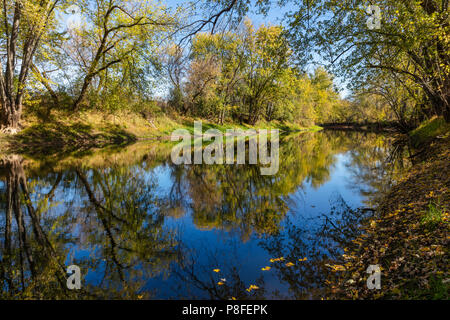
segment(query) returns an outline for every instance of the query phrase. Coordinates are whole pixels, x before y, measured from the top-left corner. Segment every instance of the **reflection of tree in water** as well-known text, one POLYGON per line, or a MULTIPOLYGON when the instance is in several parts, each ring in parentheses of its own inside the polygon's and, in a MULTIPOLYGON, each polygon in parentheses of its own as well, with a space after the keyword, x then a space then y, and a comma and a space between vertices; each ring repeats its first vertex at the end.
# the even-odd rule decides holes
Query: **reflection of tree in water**
POLYGON ((163 229, 164 216, 159 213, 154 192, 155 184, 150 180, 143 180, 138 172, 134 172, 131 168, 113 167, 106 170, 93 170, 84 173, 81 169, 76 169, 80 184, 87 196, 83 210, 83 231, 88 237, 86 245, 91 246, 100 246, 101 250, 97 252, 97 261, 105 261, 102 267, 104 275, 99 286, 110 289, 124 287, 130 288, 132 278, 135 286, 131 292, 136 293, 145 283, 150 278, 169 269, 170 262, 177 260, 175 234, 163 229), (96 216, 92 216, 95 211, 96 216))
POLYGON ((5 181, 1 190, 1 203, 6 205, 1 209, 5 227, 0 266, 0 275, 5 285, 2 289, 3 295, 9 297, 58 298, 78 294, 78 298, 101 297, 110 297, 135 298, 149 278, 167 270, 170 263, 177 259, 176 244, 173 233, 162 230, 164 219, 159 212, 154 194, 154 185, 150 181, 141 179, 131 168, 115 167, 105 170, 84 170, 80 168, 56 176, 50 175, 53 185, 41 178, 26 179, 20 158, 14 158, 3 161, 1 168, 5 181), (84 276, 87 270, 100 276, 98 283, 90 284, 80 292, 67 290, 64 261, 80 266, 84 276), (89 250, 92 256, 70 257, 67 245, 89 250), (61 209, 60 203, 64 211, 55 216, 50 208, 61 209), (13 227, 13 215, 16 222, 16 231, 13 227), (35 190, 29 190, 28 185, 33 185, 35 190), (28 215, 29 219, 24 218, 24 209, 28 215), (71 193, 72 199, 64 201, 71 193), (58 202, 60 196, 64 202, 58 202), (44 195, 44 191, 49 189, 48 193, 44 195))
MULTIPOLYGON (((22 164, 23 159, 15 154, 2 159, 0 163, 1 173, 5 177, 0 196, 2 206, 0 210, 0 220, 2 227, 3 239, 0 240, 1 247, 0 274, 0 286, 2 298, 45 298, 49 296, 54 297, 69 297, 69 293, 66 289, 65 274, 65 268, 62 263, 64 259, 64 252, 61 246, 50 237, 41 223, 48 227, 50 221, 41 218, 42 201, 35 207, 22 164)), ((55 188, 51 188, 49 193, 44 196, 44 202, 52 197, 55 188)))
POLYGON ((259 300, 265 298, 266 292, 263 276, 253 279, 252 284, 257 286, 258 289, 249 290, 250 284, 245 282, 241 278, 241 272, 245 267, 234 250, 238 243, 227 245, 226 260, 224 264, 224 257, 222 253, 208 246, 207 242, 195 247, 189 247, 189 244, 181 245, 180 247, 182 259, 179 262, 179 266, 174 270, 174 274, 182 285, 178 288, 180 292, 188 292, 188 297, 181 296, 176 298, 201 299, 228 300, 234 299, 238 300, 255 299, 259 300))
POLYGON ((78 166, 61 172, 40 174, 29 169, 27 179, 19 157, 6 158, 1 165, 1 176, 6 177, 0 184, 0 219, 2 240, 0 270, 3 296, 63 297, 77 293, 65 290, 65 267, 62 263, 76 264, 95 276, 80 297, 137 298, 145 288, 148 279, 171 272, 177 262, 176 273, 203 293, 200 297, 245 299, 270 297, 293 298, 322 297, 328 269, 325 265, 341 255, 342 244, 353 236, 358 220, 368 213, 349 208, 338 200, 334 209, 313 223, 295 224, 285 218, 297 199, 291 196, 308 182, 315 189, 329 180, 337 154, 349 151, 353 183, 363 193, 367 191, 362 186, 370 186, 371 190, 381 191, 390 177, 385 175, 395 158, 389 158, 390 145, 377 135, 321 132, 315 134, 307 133, 286 137, 280 145, 280 170, 275 176, 261 176, 258 165, 197 165, 175 166, 169 162, 165 164, 170 171, 171 186, 166 194, 157 193, 158 185, 153 172, 155 164, 145 158, 142 164, 95 166, 91 170, 78 166), (247 291, 249 283, 241 281, 240 271, 246 268, 237 261, 227 263, 226 283, 218 285, 219 277, 209 277, 216 262, 212 257, 206 265, 199 263, 194 254, 205 254, 206 250, 199 248, 186 249, 175 240, 176 235, 165 226, 166 217, 178 218, 190 211, 196 227, 208 229, 215 228, 238 234, 240 240, 250 239, 253 235, 258 236, 261 245, 273 258, 283 256, 286 260, 272 263, 272 271, 290 290, 288 296, 265 287, 265 279, 256 273, 253 283, 261 289, 247 291), (86 250, 91 256, 74 254, 86 250), (295 265, 288 268, 285 263, 292 260, 295 265), (306 257, 307 261, 297 261, 306 257))
POLYGON ((411 162, 409 156, 409 150, 407 150, 405 142, 401 140, 391 139, 373 134, 367 134, 369 143, 363 143, 357 148, 350 151, 351 161, 347 164, 347 168, 352 175, 352 182, 350 187, 357 190, 366 198, 365 202, 368 204, 373 203, 387 192, 405 170, 411 166, 411 162))
POLYGON ((267 251, 273 258, 283 258, 267 263, 271 268, 267 272, 259 270, 254 270, 255 278, 250 282, 259 288, 249 291, 250 281, 243 281, 240 275, 243 266, 237 258, 233 258, 232 250, 227 252, 227 261, 224 265, 219 253, 206 246, 185 249, 180 267, 175 273, 186 286, 193 285, 199 292, 197 298, 226 299, 236 298, 240 300, 273 298, 284 299, 315 299, 328 297, 330 293, 328 285, 332 275, 329 265, 333 265, 337 261, 342 260, 343 248, 358 235, 360 223, 371 214, 370 210, 364 209, 354 210, 347 205, 342 197, 338 196, 335 201, 329 213, 297 225, 288 219, 284 224, 283 231, 259 240, 259 245, 267 251), (274 277, 287 288, 288 292, 271 291, 267 286, 266 276, 274 277), (198 264, 200 254, 204 259, 207 255, 207 262, 203 264, 198 264), (212 272, 220 265, 220 273, 212 272))
MULTIPOLYGON (((273 258, 281 257, 285 260, 273 262, 271 272, 275 272, 279 281, 289 288, 289 293, 269 291, 266 287, 264 277, 259 277, 256 269, 254 283, 259 289, 248 291, 248 284, 240 278, 240 272, 245 267, 237 260, 232 261, 228 251, 226 264, 220 263, 213 252, 208 253, 208 248, 190 247, 186 242, 179 261, 180 266, 175 272, 181 279, 180 283, 189 283, 199 291, 199 297, 226 299, 233 297, 240 299, 271 297, 302 299, 327 296, 326 283, 329 279, 330 269, 326 264, 333 264, 343 253, 341 248, 357 235, 360 220, 370 214, 371 210, 350 208, 341 197, 336 198, 330 212, 304 224, 295 224, 285 218, 291 204, 290 196, 306 182, 317 188, 328 181, 336 159, 335 154, 349 152, 350 161, 359 169, 371 171, 381 161, 390 162, 388 141, 375 135, 365 133, 325 132, 314 134, 308 133, 286 138, 280 146, 280 171, 274 176, 261 176, 258 165, 191 165, 179 166, 169 165, 174 183, 165 201, 164 212, 171 208, 191 208, 193 220, 197 227, 209 229, 215 228, 238 233, 240 240, 249 239, 253 233, 260 236, 260 244, 273 258), (219 264, 222 268, 221 274, 227 280, 219 285, 221 277, 211 271, 219 264), (210 255, 206 263, 200 263, 199 256, 210 255), (287 266, 286 262, 293 262, 294 266, 287 266), (306 257, 307 261, 298 261, 306 257)), ((360 181, 359 171, 355 171, 352 178, 362 185, 370 183, 384 174, 383 169, 375 175, 367 175, 360 181)), ((374 187, 379 188, 384 185, 375 183, 374 187)))
POLYGON ((235 166, 203 166, 192 166, 187 173, 186 177, 190 184, 189 193, 192 200, 193 216, 194 223, 201 228, 210 228, 217 227, 227 230, 237 229, 242 239, 248 239, 252 232, 260 234, 269 234, 274 232, 278 229, 279 223, 286 213, 288 208, 281 195, 273 189, 274 182, 271 177, 261 176, 258 167, 245 165, 235 166))
POLYGON ((326 289, 330 274, 330 269, 327 265, 331 265, 338 261, 342 260, 343 248, 360 233, 359 227, 362 221, 373 212, 367 209, 351 209, 340 195, 335 201, 329 212, 313 219, 308 223, 295 225, 291 221, 287 221, 284 232, 269 238, 261 240, 260 245, 264 248, 273 256, 284 257, 284 261, 292 261, 294 266, 289 267, 279 262, 273 265, 280 281, 287 284, 289 288, 289 295, 282 298, 289 299, 303 299, 327 297, 328 293, 326 289), (306 257, 307 261, 299 261, 306 257))
POLYGON ((188 207, 187 190, 187 185, 185 182, 185 175, 186 169, 182 166, 176 166, 167 164, 165 165, 170 166, 170 171, 172 180, 172 184, 168 194, 159 199, 159 208, 162 213, 167 216, 178 218, 182 217, 186 212, 185 208, 188 207))
POLYGON ((278 231, 280 223, 289 209, 288 196, 302 186, 304 181, 309 181, 314 185, 322 185, 329 177, 329 169, 334 161, 332 149, 326 136, 305 134, 291 139, 284 140, 280 149, 280 170, 275 176, 262 176, 258 165, 209 165, 171 166, 174 187, 170 195, 179 194, 178 201, 172 202, 178 204, 186 201, 184 193, 188 194, 191 201, 194 222, 198 227, 206 229, 217 228, 238 232, 243 240, 248 239, 253 232, 260 234, 271 234, 278 231))
POLYGON ((243 240, 249 239, 252 233, 263 235, 276 233, 294 199, 290 196, 303 187, 306 182, 310 183, 315 189, 330 180, 330 173, 336 160, 335 154, 349 151, 355 180, 355 188, 361 188, 361 194, 366 196, 368 192, 363 188, 368 185, 380 191, 384 184, 380 177, 386 168, 380 167, 377 175, 371 174, 379 161, 389 158, 385 148, 386 141, 375 134, 366 133, 332 132, 325 131, 318 133, 305 133, 285 137, 280 146, 280 168, 275 176, 261 176, 258 165, 187 165, 181 166, 169 165, 174 183, 167 202, 167 207, 176 212, 186 212, 181 207, 190 207, 193 211, 193 220, 197 227, 204 229, 215 228, 237 232, 243 240))

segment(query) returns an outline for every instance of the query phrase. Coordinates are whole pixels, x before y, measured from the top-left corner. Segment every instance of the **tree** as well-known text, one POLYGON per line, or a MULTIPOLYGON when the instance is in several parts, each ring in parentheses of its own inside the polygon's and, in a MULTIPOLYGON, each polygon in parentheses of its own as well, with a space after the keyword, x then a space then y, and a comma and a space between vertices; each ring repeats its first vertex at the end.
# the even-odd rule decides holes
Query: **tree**
POLYGON ((350 79, 353 88, 362 88, 369 80, 377 77, 382 73, 388 72, 406 82, 411 81, 420 87, 435 115, 442 115, 450 122, 450 109, 449 102, 450 90, 449 19, 448 1, 424 0, 405 1, 383 0, 374 2, 381 10, 381 29, 368 29, 367 22, 369 16, 366 11, 372 2, 367 0, 349 1, 323 0, 315 1, 306 0, 298 2, 298 9, 290 17, 290 32, 296 51, 299 55, 306 56, 314 51, 321 53, 340 74, 350 79))
POLYGON ((283 99, 282 95, 277 94, 284 81, 288 81, 289 76, 296 76, 289 71, 292 62, 291 57, 291 52, 281 26, 262 26, 255 30, 249 19, 235 32, 229 32, 212 35, 205 33, 198 34, 194 39, 192 47, 192 59, 186 89, 192 104, 197 105, 204 116, 213 117, 223 124, 227 114, 235 117, 242 121, 246 121, 253 124, 264 115, 265 108, 283 99))
POLYGON ((156 36, 159 32, 166 31, 175 24, 175 20, 166 14, 162 9, 145 2, 135 0, 124 3, 113 0, 109 1, 105 0, 96 1, 82 0, 83 6, 87 12, 85 13, 89 19, 89 26, 79 31, 78 37, 85 47, 90 48, 86 53, 77 52, 84 65, 82 69, 84 74, 80 90, 73 103, 72 110, 77 110, 84 99, 94 79, 98 78, 100 88, 107 71, 115 65, 122 63, 133 55, 139 56, 140 50, 147 50, 155 44, 156 36))
POLYGON ((172 44, 167 47, 166 58, 164 64, 166 72, 171 84, 169 102, 169 104, 177 110, 181 112, 186 113, 183 88, 183 78, 185 77, 186 73, 188 57, 184 53, 183 48, 175 44, 172 44))
POLYGON ((57 0, 46 0, 42 1, 28 0, 27 1, 19 0, 11 1, 3 0, 2 13, 3 22, 0 28, 1 35, 0 42, 2 49, 6 53, 0 69, 0 100, 1 104, 0 117, 0 126, 4 132, 15 133, 20 129, 20 123, 23 107, 23 102, 27 80, 33 63, 33 58, 42 39, 47 36, 48 32, 54 25, 54 12, 57 4, 64 2, 57 0))
POLYGON ((187 100, 185 109, 190 111, 193 114, 207 116, 209 112, 209 107, 213 104, 212 100, 216 97, 215 91, 216 81, 219 75, 219 68, 216 61, 211 56, 207 59, 195 60, 191 63, 188 73, 188 80, 186 84, 186 90, 188 97, 188 102, 187 100))
POLYGON ((248 123, 255 124, 260 117, 264 106, 263 102, 266 97, 270 95, 271 90, 278 85, 283 74, 290 64, 292 52, 289 47, 287 40, 284 36, 284 29, 280 26, 262 26, 255 31, 250 21, 246 21, 245 25, 246 31, 246 37, 244 41, 245 51, 245 61, 246 61, 244 73, 245 91, 245 101, 248 107, 248 123))
POLYGON ((237 93, 237 88, 242 80, 242 71, 245 62, 244 57, 243 43, 238 33, 227 32, 213 35, 206 33, 197 34, 192 45, 192 55, 193 63, 200 63, 200 61, 209 61, 215 65, 217 69, 217 73, 214 79, 214 95, 209 102, 211 106, 211 117, 218 119, 218 122, 223 123, 227 112, 236 101, 237 93))

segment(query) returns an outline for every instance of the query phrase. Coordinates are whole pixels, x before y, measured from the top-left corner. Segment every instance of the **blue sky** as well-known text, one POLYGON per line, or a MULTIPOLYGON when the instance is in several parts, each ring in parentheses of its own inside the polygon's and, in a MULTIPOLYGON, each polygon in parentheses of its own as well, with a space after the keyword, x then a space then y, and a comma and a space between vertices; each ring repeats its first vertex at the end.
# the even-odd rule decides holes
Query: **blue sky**
MULTIPOLYGON (((263 23, 280 24, 282 19, 284 18, 286 13, 295 9, 295 7, 290 3, 289 5, 282 7, 277 6, 275 1, 271 8, 266 17, 260 14, 257 14, 255 5, 252 5, 247 15, 253 22, 257 26, 263 23)), ((183 6, 188 5, 189 1, 177 0, 160 0, 163 5, 164 3, 167 7, 171 7, 173 8, 177 6, 183 6)), ((202 0, 195 2, 198 4, 200 4, 202 0)))

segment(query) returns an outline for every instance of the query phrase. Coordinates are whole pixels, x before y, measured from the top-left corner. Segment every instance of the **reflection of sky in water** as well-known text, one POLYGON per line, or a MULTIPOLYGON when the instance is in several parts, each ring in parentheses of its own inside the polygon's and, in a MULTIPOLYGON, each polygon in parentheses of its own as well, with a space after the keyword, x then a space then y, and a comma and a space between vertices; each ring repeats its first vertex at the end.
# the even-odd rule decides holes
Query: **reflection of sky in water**
MULTIPOLYGON (((280 282, 273 272, 263 272, 261 268, 270 265, 269 261, 272 257, 262 248, 258 245, 260 240, 254 234, 249 241, 242 242, 239 235, 215 228, 211 230, 199 228, 193 223, 191 215, 192 211, 188 209, 186 214, 180 218, 169 217, 166 221, 166 226, 180 230, 181 241, 190 247, 217 253, 215 256, 218 260, 218 268, 223 268, 228 265, 231 259, 243 268, 239 272, 241 278, 245 283, 250 284, 260 275, 264 275, 266 289, 270 292, 277 289, 281 291, 288 290, 280 282)), ((348 188, 350 178, 346 165, 349 160, 348 154, 337 154, 336 161, 330 171, 330 179, 319 187, 314 187, 307 182, 291 196, 289 216, 295 224, 303 224, 308 223, 312 227, 321 220, 311 219, 329 211, 331 201, 335 200, 337 195, 341 195, 349 205, 356 207, 361 205, 363 198, 354 190, 348 188)), ((158 288, 158 297, 162 299, 183 296, 183 292, 177 291, 170 279, 161 276, 150 279, 145 287, 150 290, 158 288)), ((169 192, 172 185, 169 168, 165 166, 161 166, 154 169, 162 194, 169 192)), ((195 263, 208 265, 208 256, 199 255, 195 263)), ((221 277, 216 275, 218 282, 221 277)))
MULTIPOLYGON (((268 260, 278 257, 268 251, 275 241, 274 237, 254 232, 251 226, 248 238, 244 240, 240 231, 241 225, 223 228, 219 224, 209 228, 199 227, 194 221, 194 200, 189 195, 206 189, 194 189, 188 183, 198 183, 198 180, 188 181, 184 170, 180 170, 182 200, 177 205, 181 204, 184 214, 164 215, 163 228, 164 232, 174 230, 183 253, 193 258, 197 277, 207 283, 211 278, 216 282, 225 277, 229 281, 230 271, 234 267, 238 270, 239 278, 247 287, 263 276, 266 298, 276 297, 271 293, 277 290, 285 296, 291 297, 286 281, 281 281, 279 270, 274 268, 269 271, 262 271, 261 267, 274 266, 268 260), (222 271, 217 274, 211 271, 216 267, 222 271)), ((291 224, 307 233, 300 237, 307 247, 312 246, 314 241, 309 238, 317 228, 321 227, 325 215, 330 219, 340 219, 339 214, 330 216, 330 208, 341 199, 352 208, 362 206, 366 199, 361 195, 358 188, 369 188, 355 179, 354 152, 351 148, 331 155, 331 159, 318 157, 318 167, 307 165, 309 172, 298 173, 308 177, 299 186, 295 184, 290 193, 281 197, 289 209, 286 216, 280 222, 281 230, 278 236, 282 238, 286 236, 291 224), (320 176, 316 181, 310 174, 320 176)), ((79 260, 95 264, 84 277, 85 282, 95 287, 102 282, 108 261, 100 259, 107 257, 102 242, 107 237, 99 222, 89 225, 87 217, 96 221, 97 217, 77 175, 74 171, 65 171, 62 181, 55 190, 53 200, 44 215, 49 218, 62 218, 72 220, 63 224, 62 231, 75 241, 64 246, 70 250, 65 261, 66 266, 79 260), (87 237, 99 238, 93 241, 87 237), (100 229, 92 231, 92 227, 100 229)), ((144 278, 143 291, 155 292, 155 298, 210 298, 205 292, 184 281, 179 277, 186 271, 176 262, 172 261, 149 277, 144 278)), ((138 181, 141 187, 155 185, 148 197, 154 196, 161 203, 167 200, 176 185, 174 167, 166 163, 150 167, 146 162, 126 168, 131 170, 130 178, 138 181)), ((57 174, 52 172, 52 179, 49 176, 29 179, 37 182, 31 197, 34 204, 40 201, 41 195, 49 192, 57 174)), ((132 268, 139 269, 149 261, 143 261, 141 257, 136 257, 137 261, 132 268)), ((92 170, 84 170, 85 175, 88 181, 96 180, 92 170)), ((107 174, 111 169, 98 169, 98 175, 110 178, 107 174)), ((147 212, 157 212, 160 208, 154 204, 147 212)), ((218 183, 223 183, 223 177, 214 176, 218 183)), ((101 192, 93 190, 102 203, 101 192)), ((0 189, 5 189, 5 184, 0 181, 0 189)), ((125 280, 130 271, 124 270, 125 280)), ((322 248, 320 252, 326 254, 327 248, 322 248)), ((268 188, 268 184, 263 184, 263 189, 268 188)), ((121 177, 120 169, 116 174, 121 177)), ((317 134, 318 139, 323 134, 317 134)), ((197 201, 203 201, 201 196, 197 201)), ((280 158, 281 165, 284 158, 280 158)), ((129 181, 124 188, 129 186, 129 181)), ((299 256, 294 259, 304 258, 299 256)))

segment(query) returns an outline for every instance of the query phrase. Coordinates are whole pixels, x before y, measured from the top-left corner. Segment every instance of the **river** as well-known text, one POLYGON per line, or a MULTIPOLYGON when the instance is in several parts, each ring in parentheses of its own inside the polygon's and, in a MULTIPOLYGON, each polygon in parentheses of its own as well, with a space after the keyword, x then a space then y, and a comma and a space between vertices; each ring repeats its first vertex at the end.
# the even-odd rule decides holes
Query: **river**
POLYGON ((257 165, 174 165, 170 159, 171 144, 167 142, 141 142, 125 147, 86 151, 65 155, 8 155, 0 163, 0 298, 43 298, 194 299, 313 299, 326 298, 329 293, 329 274, 327 265, 342 256, 345 244, 357 235, 360 223, 372 213, 378 197, 388 190, 400 172, 410 165, 403 151, 399 151, 391 137, 372 133, 321 131, 294 134, 280 138, 279 172, 273 176, 262 176, 257 165), (70 265, 80 266, 81 290, 68 290, 66 283, 66 268, 70 265))

